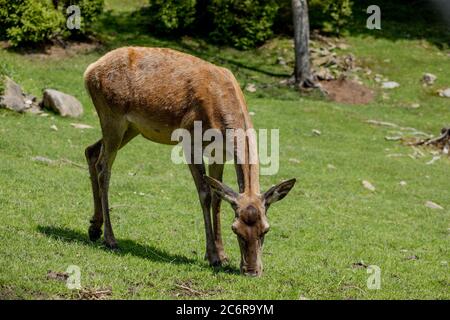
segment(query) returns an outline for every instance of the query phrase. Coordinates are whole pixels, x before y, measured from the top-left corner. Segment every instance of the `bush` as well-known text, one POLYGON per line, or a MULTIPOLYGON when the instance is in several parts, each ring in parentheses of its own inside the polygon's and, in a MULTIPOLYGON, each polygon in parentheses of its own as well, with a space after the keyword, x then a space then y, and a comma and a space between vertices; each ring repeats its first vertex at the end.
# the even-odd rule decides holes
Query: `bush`
POLYGON ((196 8, 197 0, 151 0, 149 9, 150 15, 150 25, 157 31, 163 33, 168 33, 184 31, 191 28, 196 18, 196 8))
POLYGON ((87 32, 89 26, 103 10, 103 0, 61 0, 57 1, 43 0, 38 1, 34 0, 17 0, 13 1, 7 0, 0 0, 0 38, 9 40, 12 46, 17 46, 40 43, 59 37, 65 38, 73 34, 83 34, 87 32), (68 6, 74 4, 80 6, 81 16, 81 30, 67 30, 66 23, 67 15, 66 10, 68 6))
POLYGON ((262 43, 272 36, 272 27, 278 10, 278 6, 276 0, 212 0, 208 8, 212 20, 213 30, 210 34, 213 41, 230 44, 241 49, 246 49, 262 43))
POLYGON ((311 25, 315 28, 319 28, 325 32, 333 34, 338 35, 344 30, 344 28, 352 14, 352 9, 353 3, 349 0, 310 0, 310 21, 311 25))
MULTIPOLYGON (((352 14, 352 9, 353 3, 349 0, 308 0, 309 10, 309 18, 311 29, 318 29, 331 34, 338 35, 343 32, 348 21, 352 14)), ((292 14, 291 1, 281 0, 276 0, 280 8, 275 21, 274 30, 276 33, 283 34, 292 35, 293 31, 292 14)))
POLYGON ((61 32, 61 28, 64 22, 64 18, 62 14, 56 11, 48 1, 18 0, 14 1, 4 0, 0 0, 0 29, 2 30, 1 37, 9 40, 12 46, 16 46, 29 43, 38 43, 49 39, 61 32))

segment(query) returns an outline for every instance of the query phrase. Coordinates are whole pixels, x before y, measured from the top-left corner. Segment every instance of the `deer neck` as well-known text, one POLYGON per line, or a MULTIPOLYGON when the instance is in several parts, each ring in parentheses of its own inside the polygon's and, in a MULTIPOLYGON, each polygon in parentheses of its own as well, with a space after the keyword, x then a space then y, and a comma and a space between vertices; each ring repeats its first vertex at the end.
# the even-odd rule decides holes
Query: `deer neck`
POLYGON ((242 114, 242 128, 245 133, 240 139, 242 141, 236 143, 236 148, 240 148, 240 151, 235 149, 235 166, 240 193, 248 195, 259 195, 260 191, 259 176, 259 164, 257 144, 256 133, 253 128, 249 115, 246 109, 242 114))

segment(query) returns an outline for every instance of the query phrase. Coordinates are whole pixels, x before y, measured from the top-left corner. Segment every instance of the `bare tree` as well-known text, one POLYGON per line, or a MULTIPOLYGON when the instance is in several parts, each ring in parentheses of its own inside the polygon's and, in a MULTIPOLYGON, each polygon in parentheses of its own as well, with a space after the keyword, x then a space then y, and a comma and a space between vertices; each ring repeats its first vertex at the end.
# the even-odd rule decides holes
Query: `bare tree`
POLYGON ((311 72, 310 62, 309 47, 310 28, 309 26, 308 7, 307 0, 292 0, 293 23, 294 29, 295 59, 295 71, 294 69, 295 82, 299 87, 306 88, 316 87, 314 79, 311 72))

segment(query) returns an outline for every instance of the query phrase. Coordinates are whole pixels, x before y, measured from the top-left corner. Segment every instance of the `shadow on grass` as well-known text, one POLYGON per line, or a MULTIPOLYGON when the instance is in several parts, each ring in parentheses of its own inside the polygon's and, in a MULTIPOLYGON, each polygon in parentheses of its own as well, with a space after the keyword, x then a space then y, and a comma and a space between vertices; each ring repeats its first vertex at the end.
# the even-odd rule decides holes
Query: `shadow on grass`
POLYGON ((149 10, 146 6, 130 12, 120 12, 106 11, 103 13, 99 22, 99 28, 108 32, 110 39, 108 49, 119 46, 125 45, 148 46, 155 46, 169 47, 180 50, 211 62, 223 64, 235 69, 243 69, 260 73, 268 76, 285 78, 292 76, 286 73, 278 73, 263 69, 258 66, 245 63, 224 57, 221 53, 221 48, 210 42, 207 36, 194 31, 184 34, 201 41, 205 44, 198 47, 192 46, 182 41, 183 34, 174 34, 172 35, 157 33, 153 30, 148 22, 149 10))
MULTIPOLYGON (((191 259, 184 256, 171 254, 166 251, 157 248, 153 246, 139 244, 132 240, 126 239, 118 239, 119 250, 110 250, 99 242, 93 242, 88 239, 87 234, 67 228, 51 226, 38 226, 37 230, 41 233, 51 238, 64 241, 70 243, 78 243, 116 254, 120 256, 130 254, 137 257, 151 260, 155 262, 164 262, 178 265, 181 264, 196 264, 204 266, 197 260, 191 259)), ((240 274, 239 270, 231 266, 225 266, 223 267, 211 268, 214 273, 222 272, 232 274, 240 274)))
POLYGON ((385 38, 394 41, 404 39, 425 39, 442 49, 450 47, 450 5, 443 3, 447 0, 379 0, 375 1, 371 0, 354 1, 353 10, 353 17, 350 23, 349 30, 352 35, 364 35, 373 36, 377 38, 385 38), (366 27, 366 22, 369 15, 366 11, 369 5, 377 4, 381 10, 381 30, 371 30, 366 27))

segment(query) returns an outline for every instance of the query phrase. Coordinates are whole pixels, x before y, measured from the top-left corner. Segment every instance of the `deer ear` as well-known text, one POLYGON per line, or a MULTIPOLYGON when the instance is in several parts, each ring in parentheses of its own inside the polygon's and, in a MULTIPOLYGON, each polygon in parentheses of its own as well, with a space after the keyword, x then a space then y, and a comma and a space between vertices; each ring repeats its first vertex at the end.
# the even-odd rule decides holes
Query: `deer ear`
POLYGON ((213 193, 214 192, 222 199, 228 202, 233 206, 237 205, 237 201, 238 195, 235 191, 221 182, 215 179, 205 175, 204 177, 211 189, 213 193))
POLYGON ((271 204, 276 202, 282 199, 286 196, 296 183, 296 178, 288 180, 282 182, 277 185, 273 186, 267 191, 264 193, 263 197, 266 208, 268 208, 271 204))

